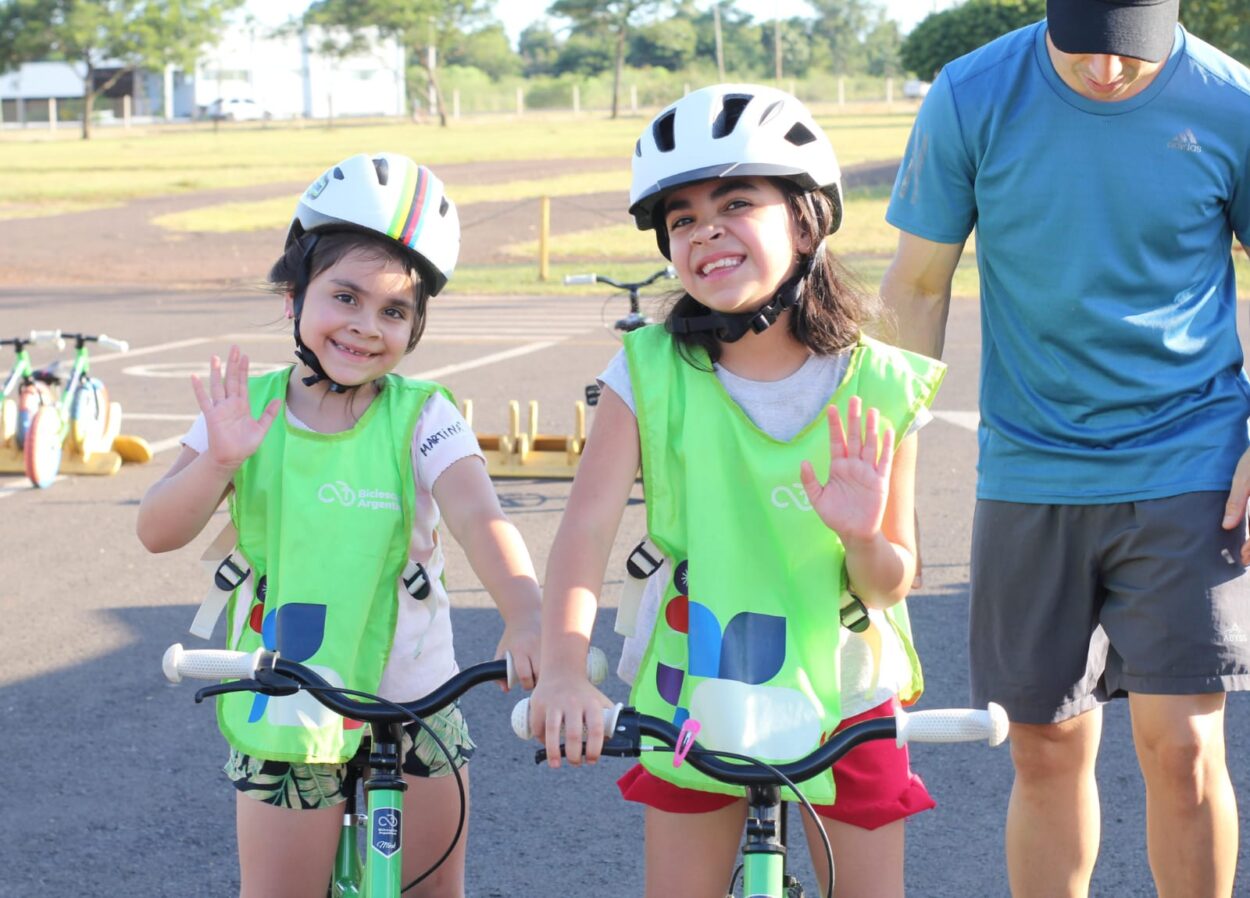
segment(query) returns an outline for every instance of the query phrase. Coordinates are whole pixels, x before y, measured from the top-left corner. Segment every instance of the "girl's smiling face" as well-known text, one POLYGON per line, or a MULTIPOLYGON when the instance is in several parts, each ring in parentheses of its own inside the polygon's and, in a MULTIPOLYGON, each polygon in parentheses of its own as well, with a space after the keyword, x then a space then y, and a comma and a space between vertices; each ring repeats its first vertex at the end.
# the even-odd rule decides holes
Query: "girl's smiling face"
POLYGON ((727 313, 752 311, 767 302, 794 271, 799 253, 810 250, 810 241, 800 238, 782 189, 765 177, 745 177, 700 181, 674 190, 663 203, 663 221, 668 233, 671 259, 686 292, 708 308, 727 313))
MULTIPOLYGON (((331 379, 348 387, 368 383, 395 369, 408 350, 417 311, 413 278, 401 262, 365 250, 353 249, 311 281, 306 291, 300 322, 300 338, 316 356, 331 379)), ((292 313, 292 298, 287 296, 287 311, 292 313)))

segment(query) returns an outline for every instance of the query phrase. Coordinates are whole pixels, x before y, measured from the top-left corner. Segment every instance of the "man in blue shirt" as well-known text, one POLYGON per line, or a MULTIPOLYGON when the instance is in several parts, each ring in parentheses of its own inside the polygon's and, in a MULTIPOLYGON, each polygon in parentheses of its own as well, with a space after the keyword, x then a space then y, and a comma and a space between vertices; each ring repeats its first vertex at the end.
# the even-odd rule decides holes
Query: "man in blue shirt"
POLYGON ((1250 494, 1250 392, 1236 330, 1232 242, 1250 243, 1250 71, 1178 26, 1178 0, 1049 0, 1047 20, 1007 35, 944 67, 919 112, 886 217, 902 234, 881 291, 897 316, 901 346, 940 356, 954 271, 974 227, 981 288, 982 346, 977 508, 973 527, 970 647, 974 701, 1003 703, 1012 719, 1013 786, 1006 835, 1009 878, 1014 896, 1085 896, 1098 850, 1099 813, 1094 766, 1101 730, 1100 702, 1127 694, 1147 795, 1147 843, 1160 896, 1230 896, 1238 846, 1236 805, 1224 760, 1223 719, 1226 692, 1250 688, 1250 544, 1246 540, 1246 507, 1250 494))

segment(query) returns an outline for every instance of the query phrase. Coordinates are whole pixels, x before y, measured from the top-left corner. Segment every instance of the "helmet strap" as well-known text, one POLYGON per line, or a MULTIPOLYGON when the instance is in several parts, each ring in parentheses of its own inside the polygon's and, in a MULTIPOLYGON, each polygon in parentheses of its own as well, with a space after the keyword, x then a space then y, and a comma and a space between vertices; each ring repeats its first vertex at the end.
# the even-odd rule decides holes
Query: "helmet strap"
POLYGON ((761 333, 773 325, 785 310, 797 307, 801 300, 805 284, 824 245, 822 241, 805 265, 780 286, 768 303, 753 311, 742 313, 725 313, 709 310, 706 314, 672 319, 670 323, 671 331, 675 334, 689 334, 699 332, 712 331, 717 340, 728 343, 736 342, 749 332, 761 333))
POLYGON ((323 381, 327 381, 329 393, 346 393, 350 388, 331 379, 326 373, 315 353, 303 343, 300 332, 300 323, 305 294, 311 279, 312 253, 319 240, 319 235, 313 233, 305 238, 300 266, 297 270, 292 302, 294 323, 295 357, 314 373, 302 378, 302 382, 307 386, 313 386, 323 381))

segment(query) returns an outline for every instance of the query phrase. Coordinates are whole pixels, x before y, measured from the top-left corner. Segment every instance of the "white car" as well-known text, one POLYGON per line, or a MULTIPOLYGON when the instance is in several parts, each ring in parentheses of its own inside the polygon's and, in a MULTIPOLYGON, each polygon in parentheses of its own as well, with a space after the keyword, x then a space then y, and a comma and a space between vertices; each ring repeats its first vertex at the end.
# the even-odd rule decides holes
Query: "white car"
POLYGON ((233 98, 220 98, 216 100, 207 107, 206 114, 209 119, 232 121, 251 121, 269 119, 271 115, 252 99, 248 98, 235 97, 233 98))
POLYGON ((923 99, 929 91, 931 84, 928 82, 916 79, 912 79, 904 82, 902 90, 903 96, 910 99, 923 99))

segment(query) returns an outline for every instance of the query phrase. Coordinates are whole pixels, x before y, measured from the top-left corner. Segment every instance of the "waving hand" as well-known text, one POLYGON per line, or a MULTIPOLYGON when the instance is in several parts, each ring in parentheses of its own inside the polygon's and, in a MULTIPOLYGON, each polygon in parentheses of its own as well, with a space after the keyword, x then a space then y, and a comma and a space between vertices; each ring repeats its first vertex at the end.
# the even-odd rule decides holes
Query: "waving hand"
POLYGON ((801 480, 811 505, 827 526, 844 539, 862 540, 871 538, 880 531, 887 503, 893 457, 894 431, 889 427, 879 436, 879 411, 873 407, 867 411, 861 432, 862 400, 853 396, 849 401, 845 429, 837 408, 831 405, 827 412, 830 436, 830 463, 827 481, 821 485, 810 462, 804 461, 801 467, 801 480))
POLYGON ((277 414, 281 402, 276 399, 269 403, 258 420, 252 417, 247 389, 249 359, 235 346, 231 346, 224 374, 220 358, 212 356, 209 385, 207 390, 199 377, 192 374, 192 385, 197 401, 206 421, 209 445, 207 450, 213 461, 223 467, 237 467, 256 451, 277 414))

